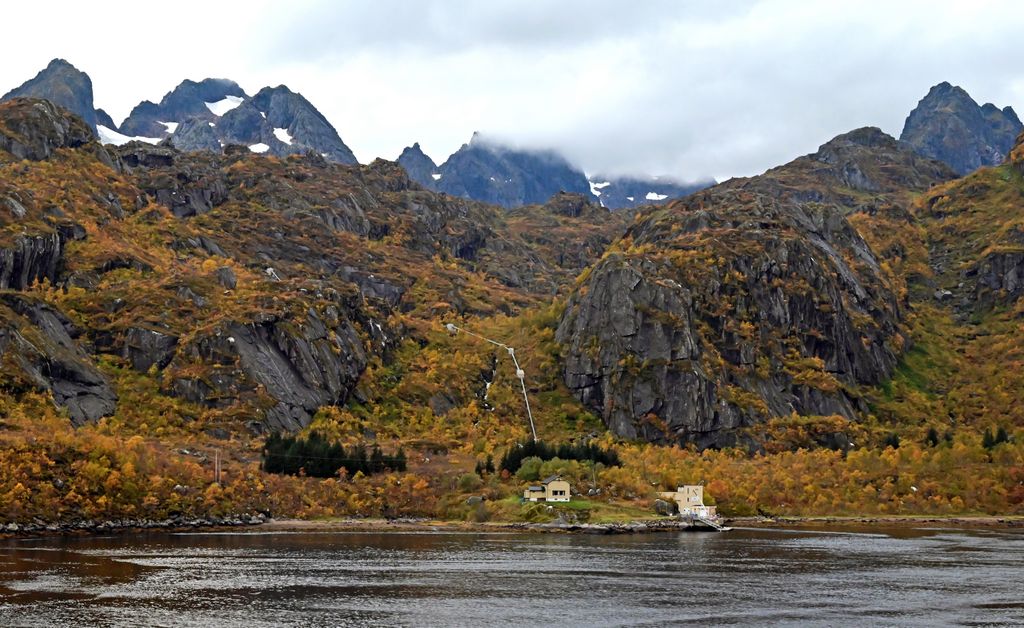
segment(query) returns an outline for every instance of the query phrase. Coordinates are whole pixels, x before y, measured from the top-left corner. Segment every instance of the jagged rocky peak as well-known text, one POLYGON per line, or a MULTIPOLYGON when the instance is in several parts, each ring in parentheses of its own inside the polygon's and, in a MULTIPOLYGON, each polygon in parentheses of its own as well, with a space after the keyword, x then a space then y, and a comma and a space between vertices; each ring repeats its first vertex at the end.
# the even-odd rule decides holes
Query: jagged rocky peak
POLYGON ((437 164, 427 155, 423 152, 418 142, 405 148, 397 159, 397 163, 405 169, 411 179, 428 189, 434 189, 438 180, 443 177, 437 164))
POLYGON ((437 182, 437 189, 452 195, 481 201, 507 208, 544 203, 556 193, 562 191, 590 195, 590 187, 586 176, 555 151, 515 148, 475 133, 470 142, 459 149, 440 167, 441 178, 437 182))
POLYGON ((242 102, 248 96, 238 84, 228 79, 208 78, 198 82, 187 79, 165 95, 158 104, 145 100, 134 108, 119 129, 123 135, 162 138, 170 135, 176 130, 177 125, 193 118, 208 120, 214 120, 242 102))
POLYGON ((92 82, 89 76, 63 59, 54 59, 33 78, 4 95, 0 102, 19 97, 41 98, 52 102, 79 116, 94 133, 97 126, 97 117, 94 103, 92 82))
POLYGON ((630 209, 645 205, 662 204, 712 186, 716 183, 713 179, 686 183, 667 176, 618 176, 595 175, 589 178, 591 193, 598 198, 600 204, 610 210, 630 209))
POLYGON ((955 176, 948 168, 900 146, 876 129, 860 129, 825 144, 820 150, 756 177, 732 180, 641 214, 623 237, 621 250, 605 255, 587 274, 570 299, 556 335, 565 348, 565 384, 601 415, 610 429, 623 436, 661 442, 692 442, 701 447, 742 443, 749 429, 775 417, 797 414, 857 417, 867 408, 856 392, 858 386, 876 384, 891 375, 901 349, 900 305, 874 252, 845 218, 869 197, 872 204, 908 204, 909 194, 955 176))
POLYGON ((237 83, 226 79, 206 79, 198 82, 185 80, 158 103, 145 101, 136 106, 122 125, 119 133, 100 132, 104 142, 121 145, 132 139, 155 144, 169 137, 172 145, 184 151, 208 151, 219 152, 227 145, 246 145, 251 152, 280 156, 311 152, 338 163, 354 164, 358 161, 329 122, 307 99, 284 86, 262 88, 255 96, 249 97, 237 83))
POLYGON ((907 118, 900 139, 922 154, 943 161, 963 176, 981 167, 1001 164, 1024 126, 1009 105, 1001 109, 990 103, 979 106, 963 88, 944 82, 931 88, 907 118))
POLYGON ((323 114, 316 109, 305 97, 282 85, 277 87, 265 87, 254 96, 223 115, 217 123, 216 129, 224 144, 243 144, 249 146, 252 151, 281 156, 312 151, 331 161, 347 164, 358 164, 355 156, 323 114))

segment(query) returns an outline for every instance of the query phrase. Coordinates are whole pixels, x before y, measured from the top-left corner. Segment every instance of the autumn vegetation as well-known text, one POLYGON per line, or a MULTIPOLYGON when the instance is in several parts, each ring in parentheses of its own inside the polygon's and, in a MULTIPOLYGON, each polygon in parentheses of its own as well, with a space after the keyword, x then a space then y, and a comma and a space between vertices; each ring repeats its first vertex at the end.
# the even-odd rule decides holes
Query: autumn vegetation
MULTIPOLYGON (((0 158, 0 196, 18 195, 33 212, 21 222, 0 214, 0 249, 24 232, 43 233, 56 228, 45 212, 54 207, 83 227, 86 237, 69 243, 62 272, 90 282, 37 282, 21 293, 56 307, 78 326, 98 368, 118 393, 116 413, 76 428, 48 392, 19 376, 10 351, 0 359, 0 522, 102 520, 263 512, 278 517, 418 517, 479 521, 552 519, 555 513, 517 501, 525 483, 556 473, 569 481, 591 521, 649 516, 657 492, 699 482, 724 515, 1024 515, 1024 299, 1010 291, 957 288, 963 271, 994 255, 1023 250, 1024 180, 1014 164, 984 170, 908 200, 909 211, 858 212, 849 219, 883 261, 882 272, 905 312, 896 347, 901 357, 893 378, 855 392, 866 410, 858 421, 836 416, 779 416, 747 428, 734 448, 698 450, 692 446, 628 441, 608 432, 597 413, 579 402, 562 382, 562 348, 554 339, 569 290, 605 250, 629 250, 619 217, 600 224, 539 208, 503 214, 469 204, 469 218, 507 235, 502 255, 515 256, 524 276, 498 281, 506 259, 489 250, 471 260, 419 243, 408 205, 385 165, 323 171, 303 160, 250 157, 223 166, 235 198, 208 213, 183 220, 141 192, 138 183, 82 151, 62 149, 54 159, 34 163, 0 158), (267 391, 255 385, 234 399, 198 404, 175 394, 168 382, 177 377, 210 378, 218 373, 199 359, 138 372, 112 340, 125 327, 142 326, 174 332, 183 346, 231 321, 249 321, 272 314, 289 323, 304 315, 321 273, 307 258, 276 262, 282 281, 267 279, 263 263, 182 247, 190 238, 215 237, 229 252, 274 246, 273 231, 298 230, 312 260, 331 255, 400 284, 406 290, 399 306, 364 305, 373 316, 354 321, 367 352, 367 366, 345 402, 319 408, 309 426, 294 435, 271 434, 258 428, 260 411, 269 405, 267 391), (326 230, 308 215, 284 215, 281 194, 324 195, 341 185, 354 196, 375 185, 374 238, 326 230), (442 323, 450 321, 515 347, 526 377, 541 444, 530 439, 517 378, 506 351, 470 336, 448 334, 442 323), (934 285, 948 286, 983 305, 959 309, 933 298, 934 285), (216 272, 229 267, 239 280, 233 291, 217 285, 216 272), (947 251, 943 268, 932 268, 927 255, 939 245, 947 251), (385 342, 373 335, 373 323, 395 333, 385 342), (527 273, 540 267, 556 269, 547 277, 527 273), (223 460, 220 482, 214 477, 214 458, 223 460), (577 240, 586 241, 585 249, 563 254, 577 240), (112 198, 124 215, 111 215, 112 198)), ((701 249, 652 252, 701 282, 716 264, 716 242, 701 249)), ((787 373, 806 386, 826 391, 841 384, 814 359, 779 354, 787 373)), ((751 321, 729 319, 722 332, 744 337, 754 333, 751 321)), ((759 400, 736 388, 735 402, 756 405, 759 400)), ((433 202, 428 192, 413 191, 414 202, 433 202)), ((0 307, 0 323, 10 323, 14 315, 0 307)), ((359 302, 353 288, 341 296, 359 302)))

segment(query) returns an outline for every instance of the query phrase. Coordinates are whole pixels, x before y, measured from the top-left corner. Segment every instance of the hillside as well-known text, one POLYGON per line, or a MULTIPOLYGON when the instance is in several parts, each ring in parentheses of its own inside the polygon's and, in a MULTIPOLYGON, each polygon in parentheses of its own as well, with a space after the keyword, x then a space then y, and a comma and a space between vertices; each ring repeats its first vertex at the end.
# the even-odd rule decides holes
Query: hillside
MULTIPOLYGON (((2 204, 0 235, 2 398, 13 443, 39 429, 57 430, 66 440, 41 444, 52 460, 50 447, 84 447, 102 435, 115 450, 129 440, 155 455, 214 446, 236 452, 236 461, 251 460, 267 430, 299 430, 317 419, 321 429, 359 439, 424 439, 446 449, 470 441, 481 425, 483 379, 494 380, 493 352, 469 341, 446 339, 441 322, 466 317, 504 317, 546 304, 617 235, 623 221, 589 210, 584 199, 567 198, 517 217, 487 205, 437 195, 412 184, 398 165, 379 161, 367 166, 340 166, 314 156, 262 157, 241 148, 224 155, 182 152, 136 142, 111 151, 97 144, 81 121, 43 101, 17 99, 0 106, 0 197, 2 204), (543 241, 526 242, 521 224, 541 220, 557 225, 543 241), (434 420, 457 409, 462 415, 452 422, 434 420), (437 362, 453 348, 455 361, 437 362)), ((525 428, 513 390, 490 396, 504 403, 486 418, 487 434, 520 437, 525 428)), ((64 459, 51 472, 66 479, 76 456, 64 459)), ((165 473, 193 473, 192 467, 171 464, 165 473)), ((527 369, 546 357, 523 357, 527 369)), ((499 441, 479 441, 490 449, 499 441)))
POLYGON ((510 210, 423 190, 396 164, 343 165, 309 154, 276 157, 233 146, 220 155, 133 142, 117 148, 98 144, 84 122, 43 100, 15 99, 0 106, 0 453, 3 521, 15 522, 206 516, 259 511, 288 516, 372 515, 547 520, 561 515, 521 507, 514 501, 524 481, 559 472, 590 498, 573 517, 630 517, 648 511, 655 489, 701 479, 726 513, 892 512, 902 503, 914 512, 1012 511, 1024 502, 1019 443, 984 446, 983 429, 1021 427, 1013 402, 1016 373, 997 370, 994 355, 1015 356, 1019 323, 1011 271, 1020 170, 1016 163, 926 190, 952 173, 869 128, 840 136, 809 156, 748 180, 735 180, 635 217, 609 212, 582 195, 558 194, 547 203, 510 210), (260 464, 269 432, 317 434, 352 451, 404 452, 409 469, 321 478, 267 473, 260 464), (595 443, 619 451, 621 467, 569 460, 535 461, 524 474, 471 472, 489 456, 495 461, 529 433, 508 352, 470 335, 447 333, 446 321, 512 345, 524 370, 539 435, 549 443, 595 443), (642 406, 663 386, 705 392, 710 403, 659 415, 642 406), (610 409, 578 384, 593 364, 610 365, 610 409), (672 369, 654 351, 691 350, 688 365, 702 376, 658 380, 672 369), (700 451, 645 443, 645 439, 745 448, 700 451), (935 290, 961 283, 962 295, 979 295, 969 308, 935 290), (960 401, 952 430, 945 423, 944 393, 960 401), (1006 243, 990 251, 974 245, 993 233, 1006 243), (704 431, 676 419, 699 410, 704 431), (943 250, 941 228, 962 225, 943 250), (924 445, 928 427, 938 429, 940 443, 924 445), (905 440, 897 451, 882 440, 892 434, 905 440), (632 345, 650 354, 615 354, 632 345), (969 458, 970 473, 949 473, 969 458), (636 422, 622 408, 645 410, 636 422), (968 491, 967 484, 1005 489, 968 491), (672 419, 676 433, 658 432, 672 419))
POLYGON ((742 441, 745 428, 787 415, 838 415, 852 420, 868 410, 859 388, 882 383, 892 372, 905 345, 901 302, 895 284, 877 256, 845 217, 853 212, 905 212, 911 195, 954 176, 945 166, 920 157, 876 129, 864 128, 833 139, 814 153, 750 179, 733 180, 642 215, 576 288, 556 337, 567 346, 565 383, 619 435, 661 442, 694 442, 701 446, 728 446, 742 441))

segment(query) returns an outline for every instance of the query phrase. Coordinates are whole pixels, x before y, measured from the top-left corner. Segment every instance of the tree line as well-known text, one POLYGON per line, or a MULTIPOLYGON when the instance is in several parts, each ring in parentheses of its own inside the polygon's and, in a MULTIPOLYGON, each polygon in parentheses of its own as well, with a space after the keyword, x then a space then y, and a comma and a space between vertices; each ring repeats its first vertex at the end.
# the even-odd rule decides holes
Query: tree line
POLYGON ((400 447, 394 455, 385 455, 376 443, 369 452, 364 444, 357 444, 348 449, 338 443, 330 442, 317 432, 312 432, 306 439, 272 433, 266 441, 263 454, 263 469, 268 473, 311 476, 324 478, 337 476, 343 468, 349 477, 358 472, 368 475, 388 471, 405 472, 407 467, 405 453, 400 447))
POLYGON ((530 439, 526 439, 513 445, 503 456, 499 465, 499 469, 507 471, 511 474, 516 474, 525 458, 536 457, 545 461, 557 458, 564 460, 590 461, 608 466, 621 466, 621 462, 617 453, 610 447, 606 449, 592 442, 554 445, 530 439))

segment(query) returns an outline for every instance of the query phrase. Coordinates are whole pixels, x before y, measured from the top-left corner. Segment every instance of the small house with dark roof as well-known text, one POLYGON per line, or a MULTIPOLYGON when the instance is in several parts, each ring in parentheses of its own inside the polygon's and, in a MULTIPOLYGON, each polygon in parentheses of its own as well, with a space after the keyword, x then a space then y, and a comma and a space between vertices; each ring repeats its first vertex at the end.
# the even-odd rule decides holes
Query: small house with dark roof
POLYGON ((529 486, 524 492, 523 497, 525 501, 538 502, 570 502, 570 487, 569 483, 556 474, 545 479, 538 484, 529 486))

